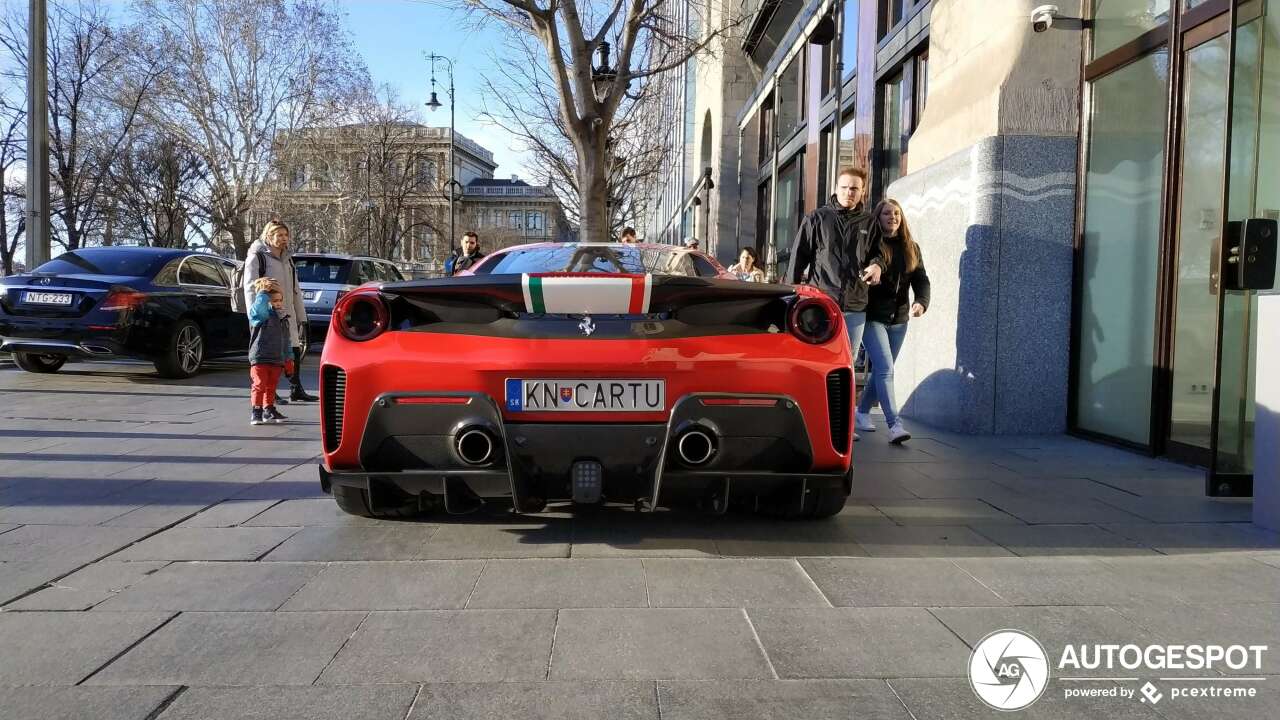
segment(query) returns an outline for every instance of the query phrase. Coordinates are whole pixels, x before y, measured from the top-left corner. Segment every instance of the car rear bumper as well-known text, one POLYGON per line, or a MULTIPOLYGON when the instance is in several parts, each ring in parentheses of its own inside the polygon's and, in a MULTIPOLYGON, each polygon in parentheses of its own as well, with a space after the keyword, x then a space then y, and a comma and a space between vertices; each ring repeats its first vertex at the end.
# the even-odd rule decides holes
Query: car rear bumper
MULTIPOLYGON (((817 468, 812 443, 824 441, 825 426, 813 441, 798 403, 787 395, 692 393, 676 399, 666 423, 513 422, 500 412, 497 404, 488 394, 457 392, 382 393, 375 399, 359 436, 358 467, 336 469, 320 465, 321 487, 328 493, 334 485, 370 490, 388 484, 411 496, 426 493, 443 497, 446 508, 467 506, 457 497, 510 498, 517 509, 551 499, 601 498, 649 505, 706 497, 738 499, 794 493, 798 503, 809 490, 836 488, 852 491, 848 457, 839 467, 817 468), (459 444, 468 433, 482 433, 490 442, 482 462, 469 462, 459 444), (710 453, 691 452, 692 433, 700 433, 709 441, 710 453), (594 481, 594 490, 581 487, 594 481)), ((327 452, 335 447, 342 433, 333 414, 345 392, 322 381, 322 418, 327 452)))
POLYGON ((9 337, 0 337, 0 352, 26 352, 42 354, 54 354, 87 359, 107 359, 119 357, 137 357, 134 353, 128 352, 121 343, 111 337, 93 337, 77 340, 9 337))

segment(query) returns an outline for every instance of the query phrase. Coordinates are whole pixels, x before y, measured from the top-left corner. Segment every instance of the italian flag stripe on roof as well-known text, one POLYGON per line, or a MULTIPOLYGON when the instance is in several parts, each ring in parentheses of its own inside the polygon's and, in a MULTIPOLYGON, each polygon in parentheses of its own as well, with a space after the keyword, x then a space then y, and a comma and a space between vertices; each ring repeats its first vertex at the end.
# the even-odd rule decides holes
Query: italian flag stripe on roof
POLYGON ((523 274, 522 283, 526 311, 533 313, 563 313, 640 314, 648 312, 651 294, 651 276, 635 274, 619 275, 556 273, 523 274))

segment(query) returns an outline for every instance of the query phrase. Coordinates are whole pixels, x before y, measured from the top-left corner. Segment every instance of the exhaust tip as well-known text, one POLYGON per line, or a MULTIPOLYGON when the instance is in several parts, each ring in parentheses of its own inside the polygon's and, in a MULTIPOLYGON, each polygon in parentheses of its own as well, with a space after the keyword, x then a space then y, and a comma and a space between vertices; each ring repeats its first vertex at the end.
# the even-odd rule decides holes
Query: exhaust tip
POLYGON ((455 441, 455 449, 458 456, 464 463, 475 466, 484 465, 492 459, 494 450, 493 440, 487 431, 477 428, 470 428, 459 434, 455 441))
POLYGON ((699 429, 692 429, 681 435, 677 443, 677 451, 681 460, 686 464, 692 466, 699 466, 709 462, 715 452, 715 444, 713 439, 706 431, 699 429))

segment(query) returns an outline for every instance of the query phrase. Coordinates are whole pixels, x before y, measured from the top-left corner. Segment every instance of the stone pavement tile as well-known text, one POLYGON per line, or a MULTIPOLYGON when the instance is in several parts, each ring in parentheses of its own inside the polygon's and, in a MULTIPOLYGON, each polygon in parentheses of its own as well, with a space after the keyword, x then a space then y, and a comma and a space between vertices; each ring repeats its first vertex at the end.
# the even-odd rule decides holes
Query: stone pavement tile
POLYGON ((406 720, 473 720, 505 718, 518 718, 522 720, 597 720, 601 718, 624 720, 658 720, 658 706, 653 684, 648 682, 541 682, 482 683, 433 683, 424 685, 411 714, 406 720))
POLYGON ((1003 489, 982 495, 982 501, 1026 523, 1033 524, 1049 524, 1131 522, 1140 521, 1140 517, 1118 508, 1111 504, 1087 497, 1068 497, 1030 496, 1008 490, 1003 489))
POLYGON ((650 513, 638 513, 617 508, 607 508, 590 515, 574 519, 572 530, 572 557, 718 557, 716 537, 728 518, 696 517, 689 513, 665 511, 650 513))
POLYGON ((397 610, 462 609, 466 604, 484 565, 484 561, 401 561, 397 562, 379 562, 331 563, 281 607, 281 611, 318 610, 397 610))
POLYGON ((295 532, 293 536, 265 557, 265 561, 360 561, 383 560, 428 560, 427 543, 440 526, 414 523, 396 523, 365 527, 313 527, 300 530, 284 528, 246 528, 242 529, 295 532))
MULTIPOLYGON (((1139 518, 1159 523, 1215 523, 1232 522, 1249 523, 1252 517, 1252 500, 1247 498, 1170 497, 1162 496, 1134 497, 1121 495, 1105 501, 1139 518)), ((1090 522, 1126 522, 1126 520, 1108 520, 1099 518, 1090 522)))
POLYGON ((1006 478, 1017 478, 1023 474, 988 461, 948 461, 948 462, 924 464, 912 467, 920 474, 936 480, 985 480, 998 482, 1006 478))
POLYGON ((132 469, 142 467, 143 463, 133 456, 106 456, 92 460, 81 460, 54 456, 18 454, 2 454, 0 458, 0 476, 36 476, 40 478, 78 481, 88 478, 105 478, 117 475, 121 477, 149 479, 151 474, 135 474, 128 472, 132 469))
POLYGON ((241 524, 266 510, 275 504, 275 500, 249 500, 229 499, 221 502, 182 522, 178 527, 233 527, 241 524))
POLYGON ((34 453, 58 446, 66 442, 66 438, 56 437, 44 437, 15 435, 11 436, 4 430, 0 430, 0 453, 34 453))
POLYGON ((0 534, 15 529, 20 526, 18 524, 14 524, 0 523, 0 534))
POLYGON ((686 682, 659 681, 658 696, 663 720, 789 720, 795 718, 810 720, 848 720, 852 718, 883 720, 911 718, 884 680, 809 680, 731 681, 686 682))
POLYGON ((104 560, 88 566, 54 583, 49 587, 7 605, 5 610, 54 610, 77 611, 85 610, 111 597, 165 566, 168 562, 124 562, 104 560))
MULTIPOLYGON (((1000 629, 1013 628, 1029 634, 1039 641, 1056 668, 1056 659, 1061 657, 1064 647, 1069 644, 1078 647, 1083 644, 1135 644, 1141 646, 1161 642, 1154 634, 1140 627, 1111 607, 1091 606, 1038 606, 1034 607, 990 608, 935 608, 930 611, 971 648, 990 633, 1000 629)), ((1163 670, 1172 674, 1188 674, 1184 672, 1163 670)), ((1056 675, 1071 674, 1060 670, 1056 675)), ((1078 675, 1088 675, 1087 671, 1080 671, 1078 675)), ((967 656, 963 664, 967 666, 967 656)))
POLYGON ((184 691, 160 717, 164 720, 208 720, 212 719, 261 720, 404 720, 418 691, 418 686, 381 684, 374 686, 293 687, 249 687, 229 688, 195 687, 184 691))
MULTIPOLYGON (((1266 645, 1270 649, 1261 656, 1261 669, 1251 663, 1238 671, 1220 663, 1216 668, 1225 674, 1244 675, 1280 675, 1280 604, 1280 592, 1273 601, 1265 603, 1212 603, 1191 605, 1173 601, 1149 602, 1139 605, 1116 605, 1116 610, 1170 644, 1266 645)), ((1278 692, 1277 688, 1269 688, 1269 692, 1278 692)))
POLYGON ((1250 556, 1255 560, 1274 567, 1280 567, 1280 551, 1261 551, 1263 552, 1251 553, 1250 556))
POLYGON ((853 528, 852 533, 857 542, 871 557, 964 557, 1011 556, 1010 552, 967 527, 935 525, 885 527, 871 526, 853 528))
POLYGON ((137 454, 158 449, 162 452, 169 452, 166 443, 159 439, 142 434, 129 437, 79 437, 63 439, 57 445, 41 450, 39 454, 47 456, 75 455, 86 456, 116 456, 128 454, 137 454))
POLYGON ((85 720, 89 718, 119 720, 150 720, 165 701, 180 689, 175 687, 50 687, 28 686, 24 687, 0 687, 0 706, 5 717, 15 720, 85 720))
POLYGON ((1043 477, 1018 475, 994 480, 998 486, 1025 496, 1041 498, 1064 498, 1081 499, 1088 498, 1105 501, 1115 498, 1133 498, 1138 496, 1104 483, 1082 477, 1043 477))
MULTIPOLYGON (((1013 713, 997 711, 984 704, 975 694, 967 679, 943 678, 918 678, 890 679, 888 683, 907 706, 915 720, 970 720, 976 718, 987 718, 991 720, 1013 716, 1030 720, 1048 720, 1106 718, 1121 720, 1158 720, 1159 716, 1150 706, 1131 699, 1107 698, 1064 698, 1065 690, 1078 690, 1080 684, 1060 682, 1052 678, 1043 694, 1032 705, 1013 713)), ((1096 683, 1089 683, 1089 687, 1101 687, 1096 683)))
POLYGON ((1146 589, 1129 584, 1109 566, 1097 559, 1081 557, 1044 557, 1020 558, 962 558, 954 561, 957 566, 967 572, 1010 605, 1050 605, 1057 606, 1080 605, 1111 605, 1120 603, 1139 602, 1148 595, 1146 589))
POLYGON ((529 681, 545 679, 556 623, 556 612, 549 610, 441 610, 437 611, 373 612, 346 644, 317 682, 321 684, 355 684, 393 682, 456 682, 529 681))
POLYGON ((881 431, 876 433, 859 434, 863 437, 855 446, 854 454, 860 461, 869 462, 894 463, 922 463, 939 462, 943 459, 930 454, 923 450, 907 444, 894 445, 887 442, 887 433, 881 431))
POLYGON ((78 560, 65 558, 49 561, 0 561, 0 605, 46 586, 51 581, 74 571, 83 563, 78 560))
MULTIPOLYGON (((219 479, 233 474, 245 467, 246 463, 235 461, 224 462, 213 458, 193 458, 188 461, 146 462, 120 468, 116 471, 106 470, 111 474, 127 474, 133 477, 141 477, 158 480, 190 480, 219 479)), ((123 456, 139 458, 146 456, 123 456)))
MULTIPOLYGON (((135 486, 145 483, 145 479, 133 477, 123 478, 106 478, 99 475, 91 475, 75 477, 48 477, 43 474, 44 467, 36 463, 27 463, 25 471, 18 476, 9 478, 0 489, 0 504, 9 505, 80 506, 89 505, 135 486), (38 467, 39 473, 31 472, 38 467)), ((114 504, 114 501, 107 501, 102 504, 114 504)))
MULTIPOLYGON (((88 680, 90 685, 176 685, 201 686, 276 685, 311 685, 365 617, 364 613, 259 613, 243 612, 221 613, 190 612, 179 616, 88 680)), ((124 613, 86 613, 86 617, 118 617, 124 613)))
POLYGON ((885 678, 909 676, 960 676, 966 672, 969 650, 936 618, 923 608, 832 608, 828 609, 763 609, 747 611, 776 672, 780 678, 885 678))
POLYGON ((155 535, 113 556, 114 560, 218 560, 229 561, 240 560, 251 561, 260 557, 298 532, 296 528, 236 528, 173 528, 155 535))
POLYGON ((875 505, 882 512, 896 522, 905 525, 955 525, 1006 523, 1023 524, 1021 520, 1001 511, 982 501, 966 499, 912 499, 900 500, 875 501, 875 505))
POLYGON ((88 500, 77 502, 61 498, 48 500, 32 498, 19 501, 0 508, 0 520, 12 523, 34 525, 58 525, 91 526, 103 523, 137 509, 142 504, 116 502, 109 498, 101 500, 88 500))
POLYGON ((324 495, 319 486, 317 465, 319 459, 315 461, 307 460, 270 476, 269 480, 273 482, 302 482, 312 484, 320 495, 324 495))
POLYGON ((775 677, 743 610, 739 609, 568 609, 559 611, 550 671, 550 679, 701 680, 726 679, 771 679, 775 677))
POLYGON ((0 561, 31 561, 72 562, 78 564, 86 564, 105 556, 150 534, 152 530, 133 528, 28 525, 0 535, 0 561))
POLYGON ((986 495, 997 494, 1008 489, 992 480, 983 478, 955 478, 939 479, 920 475, 916 478, 904 479, 899 482, 914 496, 923 499, 977 499, 986 495))
POLYGON ((3 612, 0 618, 0 685, 75 685, 170 618, 169 613, 113 613, 3 612))
POLYGON ((909 463, 855 462, 854 477, 851 497, 861 499, 911 499, 917 497, 906 487, 906 482, 922 476, 912 468, 916 465, 909 463))
POLYGON ((971 528, 1020 556, 1155 555, 1155 551, 1134 541, 1093 525, 990 525, 975 525, 971 528))
POLYGON ((1115 557, 1099 558, 1124 582, 1153 600, 1172 598, 1188 603, 1233 603, 1276 602, 1280 591, 1280 569, 1256 562, 1251 557, 1226 554, 1196 556, 1184 555, 1163 557, 1115 557))
POLYGON ((250 484, 232 496, 236 499, 257 500, 283 500, 299 498, 324 498, 334 502, 321 488, 317 477, 312 477, 308 479, 283 480, 278 478, 250 484))
POLYGON ((574 608, 647 607, 645 569, 640 559, 595 559, 574 558, 568 559, 491 560, 486 563, 466 608, 574 608))
POLYGON ((648 586, 650 602, 653 607, 710 607, 733 608, 778 607, 830 607, 829 603, 796 561, 792 559, 645 559, 643 563, 648 586))
POLYGON ((94 611, 268 611, 277 609, 324 567, 318 564, 214 562, 182 562, 172 564, 136 583, 97 606, 94 611))
POLYGON ((766 557, 827 556, 865 556, 866 552, 854 539, 851 527, 869 525, 891 526, 892 522, 872 506, 851 503, 845 509, 858 508, 858 513, 851 515, 842 514, 820 522, 789 522, 770 517, 752 516, 726 518, 716 526, 715 545, 720 554, 727 556, 766 557))
POLYGON ((837 558, 827 559, 809 558, 799 562, 833 606, 839 607, 988 606, 1005 604, 1000 598, 950 561, 931 558, 837 558))
MULTIPOLYGON (((1197 553, 1235 551, 1250 552, 1255 550, 1280 548, 1280 533, 1263 529, 1248 523, 1182 523, 1174 524, 1126 523, 1122 524, 1101 524, 1104 529, 1143 544, 1165 554, 1197 553)), ((0 536, 1 543, 5 536, 0 536)))
POLYGON ((286 500, 243 523, 246 526, 332 526, 368 525, 386 525, 385 521, 351 515, 341 510, 331 497, 322 498, 286 500))

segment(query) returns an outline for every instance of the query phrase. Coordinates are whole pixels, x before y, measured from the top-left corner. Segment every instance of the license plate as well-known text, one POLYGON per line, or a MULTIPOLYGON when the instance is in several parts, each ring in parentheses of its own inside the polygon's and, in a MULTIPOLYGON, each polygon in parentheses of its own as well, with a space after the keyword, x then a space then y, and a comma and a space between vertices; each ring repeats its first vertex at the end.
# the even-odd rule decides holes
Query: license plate
POLYGON ((39 292, 34 292, 28 291, 23 293, 23 302, 30 304, 41 304, 69 306, 72 302, 73 296, 69 293, 39 292))
POLYGON ((303 293, 304 302, 312 302, 316 300, 318 296, 318 291, 304 290, 303 293))
POLYGON ((661 411, 665 409, 665 381, 650 379, 506 379, 506 409, 512 412, 642 412, 661 411))

